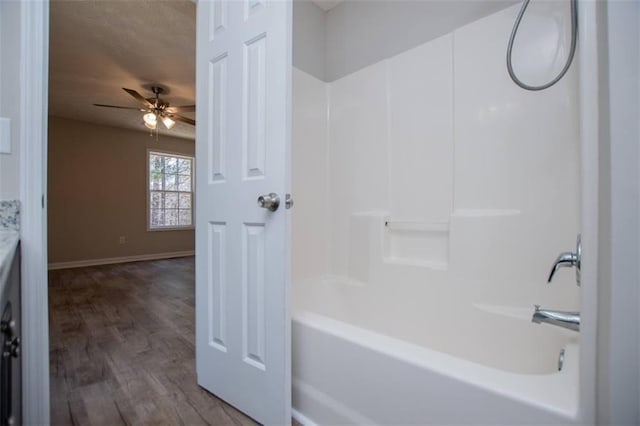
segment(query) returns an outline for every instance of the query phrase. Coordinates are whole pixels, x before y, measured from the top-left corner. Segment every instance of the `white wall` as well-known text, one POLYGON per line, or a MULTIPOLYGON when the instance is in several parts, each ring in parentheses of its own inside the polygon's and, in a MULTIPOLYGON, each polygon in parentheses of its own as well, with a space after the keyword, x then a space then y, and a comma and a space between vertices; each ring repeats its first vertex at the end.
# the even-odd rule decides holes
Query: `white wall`
POLYGON ((293 65, 297 68, 315 77, 320 80, 325 81, 325 12, 309 0, 298 0, 293 2, 293 65))
POLYGON ((498 0, 478 1, 474 0, 386 1, 351 1, 347 0, 326 13, 326 81, 332 81, 384 59, 402 52, 448 33, 455 29, 514 4, 516 0, 498 0))
MULTIPOLYGON (((516 86, 508 77, 504 61, 508 35, 519 7, 515 6, 462 28, 454 33, 454 70, 455 149, 454 210, 452 221, 452 251, 457 233, 459 249, 450 253, 468 283, 493 277, 497 282, 484 281, 484 286, 469 286, 478 296, 496 300, 526 301, 564 310, 578 309, 579 288, 575 284, 574 271, 561 270, 550 286, 545 283, 552 262, 559 252, 573 249, 580 226, 579 146, 576 66, 555 86, 543 92, 527 92, 516 86)), ((569 24, 563 2, 542 2, 529 10, 529 19, 536 18, 536 32, 523 27, 514 52, 514 66, 523 78, 536 76, 541 81, 554 75, 563 64, 568 52, 567 31, 552 31, 557 21, 569 24), (518 60, 528 53, 532 59, 529 63, 518 60), (538 64, 553 64, 542 69, 538 64)))
MULTIPOLYGON (((419 283, 448 283, 447 292, 458 292, 456 298, 469 301, 531 307, 535 302, 557 309, 578 309, 578 294, 573 271, 561 270, 551 286, 545 280, 556 254, 573 248, 579 228, 579 148, 576 101, 577 85, 575 66, 558 85, 542 93, 525 92, 510 81, 503 61, 508 37, 518 6, 502 11, 461 28, 452 33, 328 83, 327 167, 330 247, 327 274, 343 276, 359 282, 381 282, 398 287, 416 285, 424 300, 432 289, 419 283), (406 229, 386 229, 380 240, 369 231, 387 220, 406 229)), ((533 71, 550 74, 562 66, 569 43, 562 26, 554 33, 523 30, 520 49, 542 48, 545 42, 553 45, 539 52, 553 52, 560 48, 560 56, 536 57, 531 66, 516 55, 516 68, 531 77, 533 71), (541 70, 537 63, 554 64, 541 70)), ((544 17, 558 16, 547 9, 533 9, 532 15, 545 30, 549 29, 544 17)), ((324 226, 317 215, 310 221, 298 210, 298 226, 324 226)), ((307 177, 298 177, 294 169, 294 182, 299 182, 298 195, 306 192, 307 177)), ((308 248, 301 242, 293 253, 304 253, 308 248)), ((398 290, 393 298, 407 295, 398 290)), ((314 127, 299 125, 314 133, 314 127)), ((294 133, 294 151, 299 142, 294 133)))
POLYGON ((640 256, 640 176, 638 171, 640 163, 639 99, 640 95, 640 33, 638 25, 640 21, 640 7, 637 2, 623 1, 608 1, 606 5, 606 24, 602 26, 601 67, 602 121, 600 172, 600 242, 598 310, 598 423, 605 425, 631 425, 640 423, 640 331, 638 311, 639 306, 640 256))
POLYGON ((296 0, 293 4, 293 62, 295 67, 323 81, 334 81, 351 73, 448 33, 461 26, 514 4, 518 0, 492 0, 478 1, 474 0, 386 1, 358 1, 346 0, 326 13, 309 0, 296 0))
MULTIPOLYGON (((293 255, 292 272, 293 282, 298 283, 326 272, 328 267, 328 243, 327 234, 329 230, 328 213, 331 197, 328 191, 327 103, 326 84, 319 79, 294 68, 293 77, 292 106, 292 176, 292 189, 295 196, 295 207, 292 212, 294 234, 292 250, 293 255)), ((299 286, 294 285, 294 299, 298 294, 299 286)))
POLYGON ((19 199, 20 184, 19 179, 19 154, 20 148, 19 144, 20 96, 20 42, 19 38, 21 17, 21 6, 19 1, 0 1, 0 117, 11 118, 11 154, 0 154, 0 200, 7 199, 19 199))

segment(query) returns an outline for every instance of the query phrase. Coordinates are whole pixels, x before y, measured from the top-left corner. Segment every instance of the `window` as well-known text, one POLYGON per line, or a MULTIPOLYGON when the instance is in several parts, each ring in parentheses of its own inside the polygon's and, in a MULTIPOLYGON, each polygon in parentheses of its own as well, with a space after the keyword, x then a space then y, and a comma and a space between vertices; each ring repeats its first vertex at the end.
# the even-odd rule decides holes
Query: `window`
POLYGON ((193 228, 193 180, 194 158, 180 155, 149 151, 148 155, 149 203, 148 222, 150 230, 181 228, 193 228))

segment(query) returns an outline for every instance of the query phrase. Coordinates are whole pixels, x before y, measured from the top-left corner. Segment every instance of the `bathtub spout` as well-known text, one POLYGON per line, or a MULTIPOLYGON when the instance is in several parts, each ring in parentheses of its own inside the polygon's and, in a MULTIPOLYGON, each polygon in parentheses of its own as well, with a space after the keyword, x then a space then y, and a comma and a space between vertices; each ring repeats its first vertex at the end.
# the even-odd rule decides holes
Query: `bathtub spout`
POLYGON ((540 309, 539 305, 535 305, 535 311, 532 317, 532 322, 539 324, 546 323, 569 329, 575 331, 579 331, 580 327, 580 316, 579 312, 574 312, 556 311, 544 309, 540 309))

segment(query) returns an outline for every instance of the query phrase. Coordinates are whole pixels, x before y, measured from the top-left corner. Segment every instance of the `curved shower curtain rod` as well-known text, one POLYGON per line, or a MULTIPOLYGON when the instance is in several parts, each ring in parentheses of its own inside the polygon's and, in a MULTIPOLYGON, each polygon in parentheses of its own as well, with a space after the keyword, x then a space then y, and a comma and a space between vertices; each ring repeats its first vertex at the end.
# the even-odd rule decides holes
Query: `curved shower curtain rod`
POLYGON ((555 78, 549 82, 542 85, 536 86, 529 85, 521 81, 515 74, 512 64, 512 50, 515 37, 524 14, 529 4, 530 0, 524 0, 513 27, 509 40, 506 59, 508 72, 512 80, 520 87, 526 90, 533 91, 538 91, 546 89, 552 86, 562 79, 568 70, 572 62, 575 53, 577 41, 577 27, 578 23, 577 18, 577 0, 570 0, 571 10, 571 45, 569 55, 563 68, 555 78))

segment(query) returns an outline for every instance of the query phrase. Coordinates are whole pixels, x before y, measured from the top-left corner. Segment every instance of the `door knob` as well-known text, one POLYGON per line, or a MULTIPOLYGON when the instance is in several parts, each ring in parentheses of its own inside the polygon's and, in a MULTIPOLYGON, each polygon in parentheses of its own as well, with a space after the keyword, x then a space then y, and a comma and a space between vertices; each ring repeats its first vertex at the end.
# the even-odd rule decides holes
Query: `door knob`
POLYGON ((260 195, 257 200, 259 206, 273 212, 277 210, 280 204, 279 196, 275 193, 270 193, 265 195, 260 195))
POLYGON ((548 279, 548 283, 550 283, 558 269, 562 267, 576 267, 576 282, 579 287, 581 280, 581 237, 582 236, 578 235, 576 245, 576 252, 565 252, 560 254, 554 262, 548 279))

